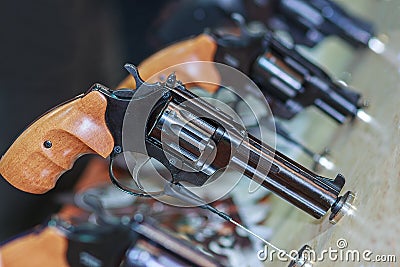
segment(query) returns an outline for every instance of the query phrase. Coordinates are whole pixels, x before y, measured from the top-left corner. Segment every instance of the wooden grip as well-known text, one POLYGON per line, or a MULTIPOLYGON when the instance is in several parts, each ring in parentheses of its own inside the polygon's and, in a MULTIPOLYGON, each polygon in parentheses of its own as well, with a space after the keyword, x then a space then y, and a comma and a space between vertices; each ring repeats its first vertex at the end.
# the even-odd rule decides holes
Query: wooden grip
POLYGON ((73 164, 78 157, 84 154, 95 153, 105 157, 111 154, 114 144, 113 138, 105 122, 105 115, 107 104, 106 98, 100 93, 96 91, 92 91, 84 96, 55 108, 41 117, 26 129, 16 140, 0 160, 0 174, 11 184, 15 187, 21 190, 32 193, 44 193, 53 188, 60 175, 66 171, 72 168, 73 164))
MULTIPOLYGON (((143 79, 149 82, 154 82, 158 81, 159 77, 154 77, 156 80, 147 80, 157 73, 167 76, 173 71, 175 71, 177 78, 185 84, 189 83, 189 85, 199 86, 212 93, 218 89, 221 79, 218 71, 214 68, 210 68, 210 65, 205 65, 198 64, 191 68, 186 65, 179 66, 178 64, 190 62, 201 61, 214 62, 214 57, 217 49, 217 45, 211 36, 205 34, 201 34, 195 38, 176 43, 154 54, 142 62, 138 68, 140 75, 143 79), (193 81, 206 81, 209 83, 193 83, 193 81), (169 67, 174 66, 173 69, 169 67)), ((130 76, 129 76, 119 84, 117 88, 136 88, 134 79, 130 76)))
MULTIPOLYGON (((94 153, 107 157, 112 151, 114 143, 113 138, 106 125, 105 116, 107 101, 101 93, 94 91, 82 97, 58 107, 41 117, 22 133, 0 160, 0 174, 11 184, 21 190, 32 193, 44 193, 53 188, 60 175, 71 168, 76 159, 83 154, 94 153)), ((209 83, 194 84, 212 92, 216 91, 220 82, 220 76, 217 70, 206 65, 197 64, 195 69, 179 65, 169 69, 164 73, 160 72, 172 66, 182 63, 197 61, 204 61, 213 62, 216 51, 217 45, 211 36, 203 34, 195 38, 172 45, 158 52, 141 63, 139 69, 141 77, 147 80, 157 73, 169 75, 173 70, 183 83, 195 81, 205 81, 209 83)), ((117 88, 137 88, 132 77, 127 77, 117 88)))
POLYGON ((68 247, 68 241, 64 235, 55 228, 49 227, 38 233, 34 232, 23 237, 19 238, 7 243, 0 247, 0 252, 1 256, 0 261, 0 266, 9 267, 18 267, 22 266, 39 267, 46 266, 69 267, 66 256, 68 247))

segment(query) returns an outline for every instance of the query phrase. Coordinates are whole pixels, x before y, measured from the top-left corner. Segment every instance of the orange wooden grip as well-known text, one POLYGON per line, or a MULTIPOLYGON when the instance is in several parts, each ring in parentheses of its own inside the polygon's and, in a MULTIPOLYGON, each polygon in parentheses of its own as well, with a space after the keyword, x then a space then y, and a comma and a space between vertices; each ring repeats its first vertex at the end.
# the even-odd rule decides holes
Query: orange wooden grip
POLYGON ((0 160, 0 174, 11 184, 15 187, 21 190, 32 193, 44 193, 53 188, 60 175, 67 170, 71 169, 76 159, 83 154, 96 153, 104 157, 106 157, 111 154, 114 143, 113 138, 105 122, 105 113, 107 105, 107 100, 102 94, 96 91, 93 91, 82 97, 55 108, 41 117, 26 129, 16 140, 0 160))
POLYGON ((38 233, 32 233, 28 235, 9 242, 0 247, 0 266, 9 267, 18 267, 22 266, 39 267, 46 266, 69 267, 66 256, 68 245, 68 241, 65 236, 64 236, 54 228, 49 227, 38 233))
MULTIPOLYGON (((205 34, 201 34, 195 38, 176 43, 154 54, 142 62, 138 68, 140 75, 144 80, 148 81, 153 75, 158 74, 168 76, 173 71, 175 71, 177 78, 185 84, 189 83, 188 87, 193 86, 200 86, 211 93, 216 91, 219 86, 221 78, 218 72, 215 68, 210 68, 210 64, 206 65, 197 64, 190 68, 186 65, 178 65, 178 64, 197 61, 201 61, 214 62, 214 57, 217 49, 217 45, 211 36, 205 34), (207 83, 194 83, 191 81, 207 81, 207 83)), ((136 88, 135 82, 133 78, 129 76, 119 84, 117 88, 136 88)), ((149 82, 154 82, 158 81, 159 77, 154 77, 155 80, 149 80, 149 82)))
MULTIPOLYGON (((11 184, 15 187, 31 193, 44 193, 53 188, 60 175, 71 168, 76 159, 83 154, 94 153, 107 157, 112 151, 114 143, 113 138, 106 125, 105 116, 107 101, 101 93, 94 91, 82 97, 60 106, 41 117, 22 133, 0 160, 0 174, 11 184), (45 145, 45 141, 50 141, 52 146, 47 149, 45 145)), ((138 69, 141 77, 147 80, 157 73, 167 75, 174 71, 180 80, 184 83, 200 86, 211 92, 217 91, 221 76, 215 68, 210 68, 210 64, 204 65, 199 64, 192 68, 177 65, 184 62, 203 61, 213 62, 216 51, 217 45, 211 36, 203 34, 195 38, 172 45, 158 52, 141 63, 138 69), (207 81, 207 83, 196 84, 191 81, 207 81), (163 73, 166 68, 170 68, 163 73)), ((137 88, 132 77, 128 77, 117 88, 137 88)))

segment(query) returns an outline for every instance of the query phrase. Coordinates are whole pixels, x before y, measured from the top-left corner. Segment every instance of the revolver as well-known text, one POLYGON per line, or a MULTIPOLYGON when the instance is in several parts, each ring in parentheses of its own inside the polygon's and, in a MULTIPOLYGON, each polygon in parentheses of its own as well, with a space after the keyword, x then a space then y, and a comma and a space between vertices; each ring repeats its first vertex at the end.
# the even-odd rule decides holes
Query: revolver
POLYGON ((245 1, 249 11, 249 18, 256 19, 265 22, 268 27, 274 30, 282 30, 288 32, 292 38, 294 43, 311 47, 313 47, 321 42, 325 38, 329 36, 336 36, 355 48, 369 48, 377 53, 384 44, 375 37, 375 30, 372 23, 366 20, 348 12, 340 5, 330 0, 290 0, 256 1, 249 0, 245 1))
POLYGON ((172 265, 179 266, 208 266, 221 267, 227 265, 218 262, 223 259, 204 247, 199 248, 197 244, 178 236, 163 226, 154 218, 140 210, 128 215, 124 214, 124 219, 107 212, 98 196, 92 193, 83 193, 79 207, 86 210, 94 220, 90 221, 84 216, 73 218, 66 220, 54 215, 47 225, 51 225, 61 232, 64 238, 68 240, 68 246, 65 257, 71 266, 121 266, 125 267, 146 266, 168 266, 172 265))
MULTIPOLYGON (((104 157, 110 157, 110 176, 113 182, 123 190, 130 192, 114 179, 112 168, 113 158, 124 152, 130 152, 157 160, 169 171, 171 177, 165 177, 165 193, 195 204, 204 203, 186 190, 182 183, 200 187, 215 179, 221 171, 230 168, 273 192, 315 218, 321 218, 330 211, 330 220, 334 223, 344 215, 349 203, 354 198, 350 191, 343 195, 339 195, 345 183, 344 177, 339 173, 334 180, 319 176, 274 149, 246 131, 244 127, 225 112, 197 96, 186 88, 172 72, 164 82, 147 83, 142 80, 135 66, 127 63, 126 68, 132 75, 136 84, 136 90, 126 89, 112 90, 97 83, 86 93, 49 111, 29 126, 15 141, 0 160, 0 174, 12 185, 22 190, 33 193, 44 193, 53 188, 61 174, 72 167, 75 160, 81 155, 94 153, 104 157)), ((133 164, 132 176, 136 183, 140 164, 133 164)), ((145 196, 147 192, 143 191, 134 194, 145 196)))
POLYGON ((293 46, 280 40, 271 31, 259 29, 253 30, 245 25, 241 17, 236 17, 242 33, 237 37, 224 31, 216 31, 212 34, 220 46, 215 57, 217 62, 221 62, 232 66, 240 70, 253 79, 260 87, 268 101, 274 115, 283 119, 290 119, 307 107, 313 105, 339 123, 343 123, 349 119, 357 116, 359 111, 363 106, 360 94, 334 81, 325 71, 302 56, 293 46))
POLYGON ((249 21, 257 20, 263 23, 270 29, 274 31, 284 31, 289 34, 294 45, 304 45, 308 47, 314 47, 324 40, 327 36, 336 36, 355 48, 368 48, 377 53, 381 53, 385 44, 376 37, 374 26, 371 22, 345 10, 341 5, 330 0, 272 0, 268 1, 246 0, 234 0, 228 1, 214 0, 212 1, 180 1, 178 5, 172 5, 164 10, 162 19, 158 20, 153 27, 154 31, 152 35, 153 41, 159 45, 164 45, 188 36, 201 33, 205 27, 212 28, 230 24, 228 17, 233 13, 238 13, 242 15, 249 21), (177 26, 180 30, 176 31, 177 26))
MULTIPOLYGON (((315 106, 338 123, 343 123, 355 117, 363 118, 360 114, 365 114, 362 109, 365 105, 361 99, 361 95, 344 85, 334 81, 324 70, 304 57, 291 45, 282 41, 271 32, 262 27, 247 26, 240 15, 234 16, 240 27, 231 31, 225 28, 213 30, 188 40, 176 43, 156 53, 140 64, 147 70, 160 71, 167 67, 177 64, 192 61, 212 61, 226 64, 239 70, 251 78, 259 87, 267 99, 272 112, 277 118, 290 119, 309 106, 315 106)), ((203 70, 192 70, 188 71, 177 67, 177 71, 184 82, 187 76, 193 77, 197 75, 202 76, 203 70)), ((119 87, 134 88, 133 79, 128 77, 119 87)), ((207 84, 203 88, 213 93, 218 90, 218 86, 207 84)), ((211 73, 213 80, 218 81, 219 73, 211 73)), ((149 75, 146 70, 145 77, 149 75)))

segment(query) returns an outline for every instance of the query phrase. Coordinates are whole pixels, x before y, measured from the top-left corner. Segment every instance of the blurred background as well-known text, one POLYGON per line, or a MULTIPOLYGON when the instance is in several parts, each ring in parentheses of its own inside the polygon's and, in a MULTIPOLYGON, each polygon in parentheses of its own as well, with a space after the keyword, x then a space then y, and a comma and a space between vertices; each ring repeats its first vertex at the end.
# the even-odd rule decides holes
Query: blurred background
MULTIPOLYGON (((0 126, 0 155, 4 153, 13 141, 33 120, 52 107, 87 91, 93 83, 99 82, 111 88, 117 85, 126 74, 123 66, 126 61, 137 64, 152 53, 155 48, 146 41, 149 27, 158 15, 161 8, 165 5, 167 1, 133 1, 129 0, 113 1, 82 0, 76 1, 55 0, 19 1, 4 2, 0 3, 0 126)), ((77 179, 88 158, 83 157, 58 185, 55 190, 45 195, 33 195, 24 193, 10 186, 4 179, 0 179, 0 240, 4 240, 41 222, 48 216, 59 208, 52 200, 56 193, 70 189, 77 179)))

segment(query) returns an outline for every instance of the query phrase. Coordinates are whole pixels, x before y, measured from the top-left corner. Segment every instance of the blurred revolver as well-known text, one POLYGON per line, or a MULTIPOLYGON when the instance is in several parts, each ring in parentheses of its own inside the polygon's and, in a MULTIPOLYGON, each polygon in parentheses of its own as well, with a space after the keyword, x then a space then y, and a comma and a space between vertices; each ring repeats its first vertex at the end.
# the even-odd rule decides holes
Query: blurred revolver
POLYGON ((385 46, 376 36, 374 25, 370 22, 346 10, 342 5, 330 0, 227 0, 213 0, 203 1, 196 0, 194 1, 172 1, 164 10, 161 17, 153 25, 154 30, 150 34, 152 43, 159 47, 194 34, 199 34, 207 27, 211 28, 229 25, 229 16, 233 13, 240 13, 249 21, 257 20, 263 23, 270 29, 274 31, 285 31, 291 36, 293 43, 310 47, 316 46, 328 36, 336 36, 356 48, 368 47, 373 51, 379 53, 385 46))
POLYGON ((313 47, 329 36, 336 36, 356 48, 363 47, 367 47, 376 52, 379 47, 383 45, 375 36, 375 31, 372 23, 353 14, 347 11, 340 5, 330 0, 284 0, 262 1, 246 0, 245 2, 249 12, 249 19, 258 19, 266 23, 268 27, 274 30, 282 30, 288 32, 293 39, 293 43, 304 45, 309 47, 313 47))
MULTIPOLYGON (((301 55, 294 47, 278 38, 259 24, 251 24, 249 28, 240 16, 235 17, 241 28, 235 28, 231 31, 226 28, 216 29, 188 40, 176 43, 158 52, 144 61, 140 66, 147 70, 144 74, 145 78, 156 72, 177 64, 192 61, 210 61, 224 63, 241 71, 255 81, 264 94, 274 115, 283 119, 290 119, 309 106, 315 106, 337 122, 342 123, 359 115, 359 113, 364 113, 361 108, 365 106, 360 94, 350 89, 346 86, 333 80, 324 70, 301 55)), ((204 77, 204 70, 187 70, 175 68, 184 82, 186 77, 204 77)), ((135 88, 132 78, 128 78, 119 87, 135 88)), ((205 89, 211 92, 216 92, 219 86, 205 85, 205 89)), ((218 77, 219 73, 212 73, 213 76, 218 77)))
POLYGON ((85 209, 90 209, 92 221, 78 217, 65 220, 54 215, 48 224, 56 227, 68 241, 68 246, 65 257, 71 266, 114 266, 129 267, 172 266, 210 266, 221 267, 227 265, 220 263, 223 259, 212 253, 207 249, 187 240, 161 226, 159 222, 144 212, 137 211, 132 215, 116 216, 107 212, 98 196, 90 193, 82 195, 82 203, 85 209))

